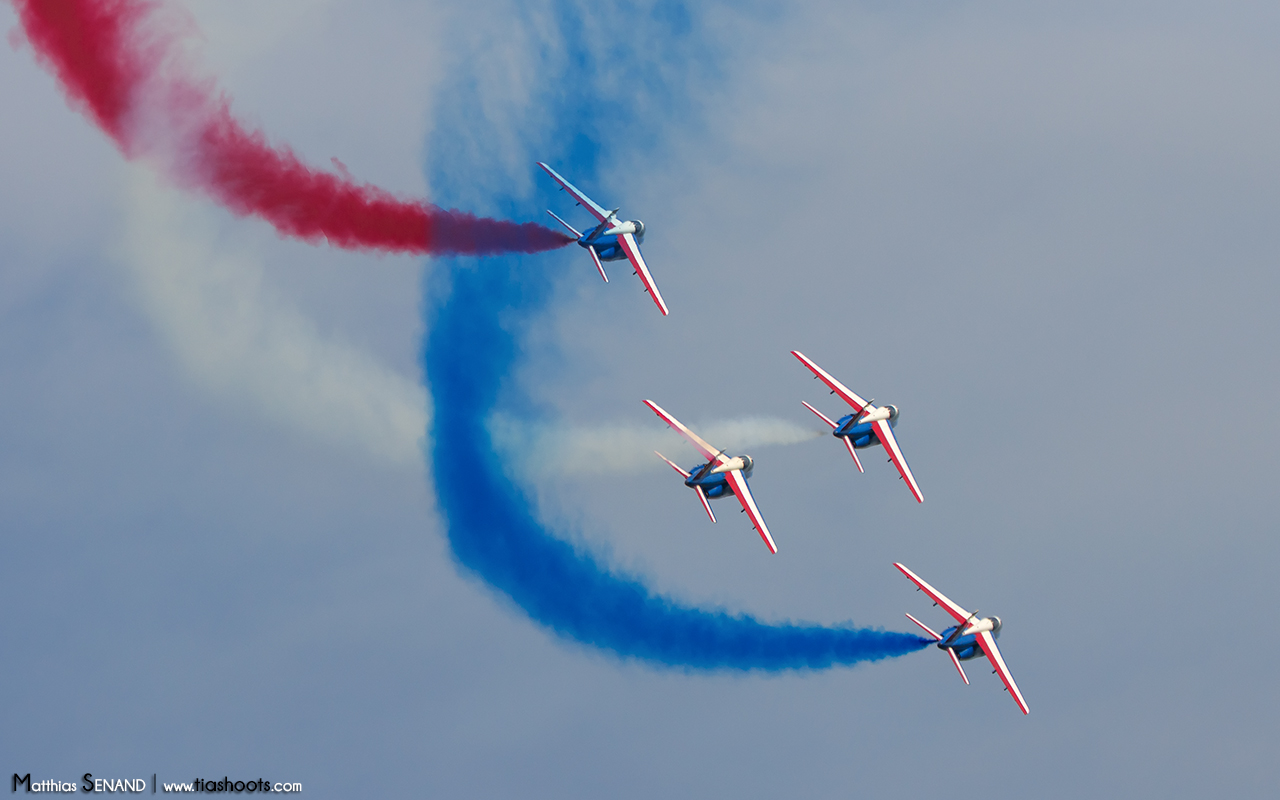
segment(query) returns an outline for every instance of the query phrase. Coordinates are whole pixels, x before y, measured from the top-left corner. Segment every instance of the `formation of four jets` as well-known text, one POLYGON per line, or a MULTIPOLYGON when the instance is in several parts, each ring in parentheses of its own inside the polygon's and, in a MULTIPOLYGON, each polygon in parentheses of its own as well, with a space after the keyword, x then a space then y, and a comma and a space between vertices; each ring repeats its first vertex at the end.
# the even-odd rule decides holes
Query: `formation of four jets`
MULTIPOLYGON (((693 446, 706 461, 686 470, 660 453, 656 454, 683 477, 685 485, 694 490, 711 522, 717 521, 709 500, 734 496, 772 554, 778 550, 747 483, 755 464, 749 454, 731 456, 707 442, 650 399, 643 401, 649 408, 693 446)), ((853 411, 834 421, 806 401, 802 404, 832 429, 832 435, 842 440, 860 473, 864 469, 856 451, 881 445, 916 500, 923 503, 923 494, 893 434, 900 413, 894 405, 874 406, 874 400, 864 400, 798 350, 790 352, 853 411)), ((609 281, 602 262, 627 260, 664 317, 670 313, 639 249, 645 233, 644 223, 638 220, 621 221, 616 216, 619 209, 605 210, 545 163, 537 164, 597 219, 597 226, 582 233, 549 209, 548 213, 573 235, 579 245, 587 250, 605 283, 609 281)), ((977 611, 967 612, 899 562, 893 565, 957 622, 939 634, 910 614, 906 615, 947 653, 966 684, 970 683, 961 662, 985 655, 1022 712, 1028 713, 1027 706, 995 642, 1003 625, 998 617, 978 618, 977 611)))

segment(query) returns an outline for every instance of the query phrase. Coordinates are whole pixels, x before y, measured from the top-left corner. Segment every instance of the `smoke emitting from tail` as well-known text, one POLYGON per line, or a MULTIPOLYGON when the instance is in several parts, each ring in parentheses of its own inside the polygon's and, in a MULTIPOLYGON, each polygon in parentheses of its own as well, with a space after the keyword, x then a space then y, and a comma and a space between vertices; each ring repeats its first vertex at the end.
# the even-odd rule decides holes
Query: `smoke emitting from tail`
POLYGON ((157 159, 171 179, 186 187, 204 192, 236 214, 266 219, 282 235, 352 249, 413 254, 486 255, 509 252, 533 253, 565 246, 571 239, 543 225, 490 219, 416 200, 401 199, 377 187, 308 166, 286 146, 273 147, 262 132, 246 128, 231 113, 228 100, 210 79, 199 77, 181 50, 188 25, 154 0, 13 0, 28 42, 58 79, 69 100, 110 137, 127 157, 157 159))
MULTIPOLYGON (((695 463, 698 459, 678 435, 659 421, 652 425, 626 424, 576 426, 531 422, 498 412, 488 420, 487 427, 495 449, 519 474, 527 477, 620 474, 669 469, 654 453, 660 450, 681 462, 695 463)), ((829 433, 777 418, 747 417, 713 422, 695 422, 692 427, 709 441, 731 453, 762 446, 787 445, 813 440, 829 433)))
POLYGON ((535 517, 528 500, 506 475, 501 458, 491 445, 486 420, 504 376, 510 373, 518 348, 512 332, 511 309, 519 309, 524 320, 540 310, 551 291, 547 280, 521 264, 522 259, 509 256, 487 270, 456 271, 449 300, 432 318, 425 358, 435 402, 434 439, 431 454, 441 510, 447 519, 449 542, 458 561, 512 600, 534 620, 571 639, 626 657, 679 668, 753 670, 816 669, 907 654, 929 643, 917 635, 843 626, 766 624, 750 616, 687 606, 654 593, 636 579, 610 571, 593 557, 545 530, 535 517))
MULTIPOLYGON (((452 549, 460 564, 519 606, 532 619, 564 637, 621 656, 662 666, 700 670, 758 670, 819 669, 911 653, 930 643, 918 635, 841 625, 767 624, 751 616, 689 606, 654 593, 638 579, 612 571, 590 554, 555 536, 538 521, 527 496, 512 481, 504 461, 503 418, 497 406, 499 389, 514 370, 528 323, 542 313, 553 293, 550 279, 523 256, 508 256, 491 261, 484 270, 436 271, 436 308, 427 318, 428 339, 424 356, 435 412, 430 450, 438 500, 452 549)), ((592 177, 604 156, 583 131, 592 131, 598 141, 618 142, 642 122, 625 111, 633 106, 679 113, 683 88, 662 85, 661 73, 678 74, 704 51, 710 38, 691 31, 690 11, 680 2, 661 2, 637 19, 633 8, 589 7, 604 16, 629 18, 628 36, 606 42, 607 70, 593 56, 581 5, 553 1, 530 11, 542 28, 549 16, 561 29, 548 34, 564 51, 562 64, 548 63, 558 48, 530 48, 545 54, 536 71, 550 88, 565 85, 571 72, 574 92, 547 89, 539 98, 541 120, 551 120, 556 127, 534 138, 527 120, 520 130, 578 179, 592 177), (619 74, 628 74, 628 104, 612 103, 618 87, 607 81, 582 80, 582 76, 619 74), (662 97, 631 97, 657 88, 662 97)), ((467 191, 467 176, 486 167, 439 157, 441 153, 469 152, 457 143, 484 137, 483 131, 440 127, 428 151, 435 155, 431 185, 467 191)), ((437 106, 448 120, 475 119, 477 75, 461 75, 449 102, 437 106)), ((524 207, 519 197, 497 198, 512 208, 524 207)))
MULTIPOLYGON (((899 656, 930 644, 920 636, 844 625, 766 624, 748 615, 691 607, 651 592, 639 579, 617 573, 541 526, 525 494, 508 477, 486 427, 496 410, 499 387, 512 372, 528 322, 543 311, 553 291, 547 273, 510 254, 483 268, 434 271, 438 301, 431 301, 424 355, 435 411, 430 456, 450 545, 459 563, 519 606, 530 618, 569 639, 625 657, 678 668, 754 670, 815 669, 899 656)), ((131 158, 155 159, 180 184, 201 190, 240 214, 265 218, 283 234, 374 251, 467 255, 541 251, 564 245, 567 238, 542 226, 485 219, 394 196, 346 176, 312 170, 286 148, 271 147, 262 133, 244 129, 210 81, 193 77, 177 45, 182 26, 156 26, 157 0, 13 0, 28 39, 57 76, 68 95, 131 158)), ((678 109, 681 89, 663 85, 663 77, 703 56, 709 37, 697 35, 688 8, 675 1, 658 3, 640 16, 628 7, 629 36, 607 42, 611 67, 630 67, 629 93, 665 92, 649 109, 678 109), (645 24, 658 30, 656 41, 638 41, 645 24)), ((557 127, 540 138, 544 152, 583 177, 593 176, 602 155, 594 141, 619 141, 637 121, 616 98, 616 84, 577 82, 575 92, 548 90, 542 99, 557 127)), ((583 7, 551 0, 551 17, 561 30, 565 63, 542 76, 548 86, 563 86, 563 74, 608 76, 587 48, 592 41, 578 17, 583 7)), ((433 185, 461 187, 454 170, 484 167, 440 154, 485 151, 457 144, 484 139, 485 131, 440 126, 434 154, 433 185)), ((457 89, 441 108, 447 120, 474 119, 475 91, 457 89)), ((492 198, 510 209, 521 208, 514 197, 492 198)), ((463 75, 458 86, 475 86, 463 75)))

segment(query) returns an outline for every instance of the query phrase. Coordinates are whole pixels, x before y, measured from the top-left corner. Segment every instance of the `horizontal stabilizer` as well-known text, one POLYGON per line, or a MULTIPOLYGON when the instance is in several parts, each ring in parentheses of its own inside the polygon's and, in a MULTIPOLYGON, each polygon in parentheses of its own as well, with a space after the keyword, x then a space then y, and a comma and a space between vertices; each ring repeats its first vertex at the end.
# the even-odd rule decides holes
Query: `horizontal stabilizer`
POLYGON ((685 470, 661 454, 660 452, 654 451, 656 455, 664 461, 685 478, 688 479, 691 475, 691 473, 685 470))
POLYGON ((847 436, 842 438, 854 462, 860 473, 864 473, 864 470, 851 439, 847 436))
POLYGON ((603 265, 599 256, 593 247, 587 247, 587 249, 604 282, 608 283, 609 281, 604 269, 603 265))
POLYGON ((701 486, 695 485, 694 487, 699 499, 711 522, 716 523, 717 521, 715 516, 709 504, 707 496, 701 486))
POLYGON ((837 427, 836 423, 815 408, 815 407, 802 400, 803 405, 814 414, 820 418, 824 422, 833 429, 837 427))
POLYGON ((551 216, 572 234, 576 238, 580 239, 582 235, 581 233, 553 212, 548 209, 547 213, 551 216))
POLYGON ((947 648, 946 650, 956 668, 965 684, 969 685, 970 683, 958 657, 953 649, 947 648))
POLYGON ((914 623, 921 628, 927 633, 936 641, 940 641, 943 637, 907 612, 906 616, 914 623))

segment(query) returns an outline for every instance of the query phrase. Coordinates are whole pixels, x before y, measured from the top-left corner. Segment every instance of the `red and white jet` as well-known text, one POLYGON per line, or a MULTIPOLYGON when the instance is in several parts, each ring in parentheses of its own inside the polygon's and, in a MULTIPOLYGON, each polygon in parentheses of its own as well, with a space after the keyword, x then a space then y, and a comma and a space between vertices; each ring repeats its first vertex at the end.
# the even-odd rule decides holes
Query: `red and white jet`
POLYGON ((602 262, 629 259, 635 273, 640 279, 664 317, 669 311, 648 269, 639 246, 645 235, 645 224, 640 220, 619 221, 615 215, 619 209, 607 210, 597 204, 545 163, 537 162, 539 166, 596 218, 599 224, 593 229, 585 233, 580 232, 548 209, 548 213, 570 232, 576 238, 579 245, 588 251, 604 281, 609 282, 602 262))
POLYGON ((1029 709, 996 644, 1002 625, 999 617, 977 618, 977 611, 968 612, 935 589, 901 563, 893 564, 934 601, 935 605, 941 606, 958 624, 937 633, 908 613, 907 617, 936 641, 937 647, 946 651, 965 683, 970 683, 960 662, 985 654, 993 668, 993 672, 999 675, 1006 688, 1024 714, 1029 713, 1029 709))
POLYGON ((656 404, 649 400, 642 401, 671 427, 692 444, 707 461, 686 471, 660 453, 655 453, 685 478, 685 485, 694 490, 712 522, 717 522, 708 500, 730 495, 736 497, 771 553, 777 553, 776 546, 746 482, 753 469, 753 460, 747 455, 729 457, 709 444, 656 404))
POLYGON ((855 450, 881 444, 917 501, 923 503, 923 495, 892 433, 900 412, 893 404, 878 408, 853 392, 799 351, 791 351, 812 373, 854 409, 855 413, 833 421, 807 402, 802 404, 832 428, 832 434, 843 441, 860 472, 864 471, 855 450))

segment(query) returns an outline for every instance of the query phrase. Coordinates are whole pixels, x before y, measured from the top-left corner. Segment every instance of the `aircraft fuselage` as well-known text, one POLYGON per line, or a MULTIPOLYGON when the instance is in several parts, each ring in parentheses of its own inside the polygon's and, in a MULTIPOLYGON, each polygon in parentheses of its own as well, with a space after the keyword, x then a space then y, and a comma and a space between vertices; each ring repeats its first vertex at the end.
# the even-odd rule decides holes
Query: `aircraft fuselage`
MULTIPOLYGON (((935 645, 940 649, 951 649, 959 660, 965 661, 985 655, 981 645, 976 634, 970 634, 958 637, 948 645, 947 641, 956 630, 958 626, 953 626, 941 632, 943 638, 935 645)), ((999 626, 991 631, 993 638, 999 638, 999 626)))
MULTIPOLYGON (((848 438, 855 448, 860 449, 880 445, 880 441, 874 430, 874 423, 861 423, 855 424, 855 415, 850 414, 839 419, 832 435, 838 437, 848 438)), ((896 417, 891 417, 888 421, 891 428, 896 428, 896 417)))
MULTIPOLYGON (((628 259, 626 253, 619 243, 617 235, 606 235, 596 232, 600 229, 594 229, 580 236, 577 242, 581 247, 594 249, 601 261, 615 261, 628 259)), ((643 223, 634 220, 638 229, 634 236, 638 245, 644 240, 644 230, 643 223)))
MULTIPOLYGON (((697 486, 701 488, 708 499, 714 499, 735 494, 724 473, 713 473, 708 470, 706 474, 699 477, 700 473, 706 468, 707 464, 703 463, 690 469, 691 476, 685 480, 685 485, 691 488, 697 486)), ((742 469, 743 476, 749 478, 753 469, 753 463, 750 456, 741 456, 747 465, 742 469)))

